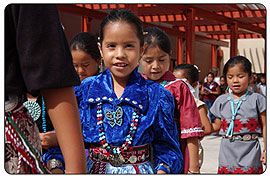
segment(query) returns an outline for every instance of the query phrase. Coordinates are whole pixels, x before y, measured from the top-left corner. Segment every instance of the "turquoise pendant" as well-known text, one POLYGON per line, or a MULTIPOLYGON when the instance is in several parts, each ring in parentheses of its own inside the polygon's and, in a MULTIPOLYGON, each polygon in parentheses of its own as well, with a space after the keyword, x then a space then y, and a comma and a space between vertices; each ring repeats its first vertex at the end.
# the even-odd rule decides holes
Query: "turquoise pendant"
POLYGON ((23 104, 28 111, 28 112, 30 115, 34 120, 35 121, 40 117, 41 113, 41 109, 38 103, 34 101, 27 101, 23 103, 23 104))

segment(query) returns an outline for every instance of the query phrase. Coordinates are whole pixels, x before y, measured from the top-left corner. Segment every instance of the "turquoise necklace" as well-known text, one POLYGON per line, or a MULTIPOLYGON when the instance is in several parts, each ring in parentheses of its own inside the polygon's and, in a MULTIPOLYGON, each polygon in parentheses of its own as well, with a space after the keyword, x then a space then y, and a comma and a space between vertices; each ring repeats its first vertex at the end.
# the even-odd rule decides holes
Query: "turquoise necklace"
POLYGON ((42 98, 42 128, 44 133, 48 132, 47 131, 46 126, 46 117, 45 119, 46 115, 46 111, 45 104, 43 97, 42 98))
POLYGON ((42 107, 40 107, 38 103, 34 101, 27 101, 23 103, 23 104, 28 111, 28 112, 33 119, 34 121, 38 120, 38 119, 41 115, 42 119, 42 128, 44 133, 47 132, 46 125, 46 112, 45 103, 43 97, 42 98, 42 107))
POLYGON ((164 81, 160 84, 164 87, 167 82, 165 79, 164 81))
MULTIPOLYGON (((232 120, 228 128, 226 135, 227 136, 231 137, 233 134, 234 123, 236 116, 237 113, 242 103, 242 102, 246 100, 246 97, 248 93, 248 88, 246 92, 244 95, 244 96, 239 99, 235 99, 232 101, 230 101, 230 103, 232 114, 232 120), (238 105, 237 106, 236 109, 234 109, 234 104, 238 105)), ((231 100, 232 98, 232 96, 230 91, 229 95, 231 95, 226 99, 231 100)))

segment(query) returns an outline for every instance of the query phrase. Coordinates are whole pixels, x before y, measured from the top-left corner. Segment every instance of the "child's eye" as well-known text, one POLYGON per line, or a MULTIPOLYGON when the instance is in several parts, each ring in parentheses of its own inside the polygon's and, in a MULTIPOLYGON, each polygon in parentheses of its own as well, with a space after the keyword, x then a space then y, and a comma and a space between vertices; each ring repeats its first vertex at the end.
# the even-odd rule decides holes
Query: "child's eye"
POLYGON ((83 64, 83 67, 88 67, 90 65, 88 64, 83 64))
POLYGON ((227 79, 232 79, 232 76, 227 76, 227 79))
POLYGON ((115 48, 115 45, 113 44, 109 44, 108 43, 107 48, 115 48))
POLYGON ((158 60, 161 62, 162 62, 166 61, 163 59, 158 60))
POLYGON ((78 68, 78 65, 77 64, 73 64, 75 68, 78 68))
POLYGON ((126 47, 127 48, 133 48, 135 46, 131 44, 127 44, 126 47))
POLYGON ((149 59, 146 59, 143 61, 149 64, 153 61, 149 59))

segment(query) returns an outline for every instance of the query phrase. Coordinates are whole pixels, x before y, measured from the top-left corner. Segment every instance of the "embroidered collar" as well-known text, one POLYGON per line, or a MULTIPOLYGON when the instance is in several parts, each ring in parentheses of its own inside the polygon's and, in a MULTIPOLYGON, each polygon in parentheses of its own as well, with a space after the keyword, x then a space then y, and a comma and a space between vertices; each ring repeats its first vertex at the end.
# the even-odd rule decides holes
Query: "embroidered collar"
POLYGON ((136 107, 144 112, 147 107, 148 103, 147 102, 147 90, 148 90, 146 81, 137 71, 137 67, 131 74, 126 87, 121 97, 118 99, 113 90, 113 86, 111 72, 107 69, 101 74, 95 77, 93 81, 90 84, 89 89, 87 93, 87 101, 90 103, 97 103, 106 101, 112 104, 119 104, 123 101, 124 101, 131 105, 136 107))

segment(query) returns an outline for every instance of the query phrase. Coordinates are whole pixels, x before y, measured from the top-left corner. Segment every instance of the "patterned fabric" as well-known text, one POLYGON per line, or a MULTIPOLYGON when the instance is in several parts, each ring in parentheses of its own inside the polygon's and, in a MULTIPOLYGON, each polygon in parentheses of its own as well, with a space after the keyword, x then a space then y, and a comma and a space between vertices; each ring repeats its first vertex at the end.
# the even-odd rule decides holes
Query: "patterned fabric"
MULTIPOLYGON (((257 93, 248 92, 246 99, 242 104, 237 113, 236 118, 234 124, 234 133, 235 135, 239 134, 252 133, 261 133, 261 126, 259 122, 258 114, 266 110, 266 98, 261 95, 257 93)), ((221 127, 219 134, 222 135, 226 135, 227 129, 228 129, 228 125, 232 120, 232 115, 230 101, 234 100, 233 96, 231 100, 229 100, 228 99, 229 94, 225 94, 218 97, 210 110, 213 114, 215 117, 220 118, 222 122, 221 127)), ((235 107, 233 108, 236 108, 236 104, 234 105, 235 107)))
POLYGON ((230 169, 224 166, 220 167, 218 169, 218 174, 262 174, 263 172, 263 168, 261 167, 256 167, 244 168, 240 167, 232 169, 230 169))
MULTIPOLYGON (((257 118, 250 118, 248 119, 236 119, 234 122, 234 134, 254 133, 261 133, 261 125, 258 120, 257 118)), ((220 134, 226 134, 227 132, 227 130, 230 124, 230 120, 228 119, 223 119, 222 122, 220 130, 220 134)))
MULTIPOLYGON (((95 143, 99 143, 99 128, 97 124, 97 104, 102 102, 102 110, 104 114, 107 108, 115 112, 120 105, 123 111, 121 126, 115 125, 112 127, 109 123, 108 119, 104 118, 103 122, 106 139, 108 143, 114 146, 119 146, 123 144, 124 140, 128 133, 132 122, 132 116, 134 108, 138 109, 141 115, 134 139, 132 143, 132 147, 147 144, 151 144, 153 148, 153 161, 154 167, 148 167, 150 163, 138 167, 141 173, 145 170, 149 173, 156 172, 160 163, 167 164, 170 168, 172 173, 180 173, 183 167, 183 160, 179 146, 178 135, 176 125, 173 119, 174 107, 174 101, 172 95, 160 85, 154 82, 146 80, 135 69, 131 75, 125 88, 123 95, 118 99, 113 90, 112 78, 109 70, 105 70, 102 74, 84 79, 79 87, 74 88, 79 106, 81 121, 83 132, 84 141, 91 144, 95 143), (155 168, 155 170, 150 170, 150 168, 155 168)), ((132 166, 123 166, 119 167, 108 167, 112 170, 106 168, 106 173, 126 173, 128 167, 129 168, 136 169, 132 166)), ((137 173, 133 171, 129 173, 137 173)))
POLYGON ((40 142, 38 129, 35 124, 32 118, 26 113, 27 111, 25 107, 20 104, 12 111, 5 112, 5 168, 7 172, 11 174, 26 173, 33 173, 38 174, 45 173, 49 173, 45 165, 42 161, 41 154, 41 142, 40 142))

